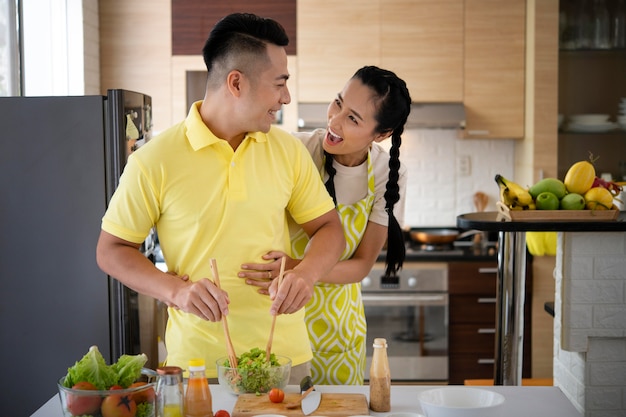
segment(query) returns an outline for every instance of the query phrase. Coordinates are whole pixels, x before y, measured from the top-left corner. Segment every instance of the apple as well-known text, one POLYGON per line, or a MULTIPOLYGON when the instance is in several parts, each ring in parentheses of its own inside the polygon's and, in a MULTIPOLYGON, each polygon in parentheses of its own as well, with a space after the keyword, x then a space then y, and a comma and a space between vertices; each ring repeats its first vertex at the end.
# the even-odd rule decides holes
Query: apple
POLYGON ((558 210, 559 208, 560 202, 557 196, 551 192, 546 191, 541 193, 537 195, 535 202, 537 210, 558 210))

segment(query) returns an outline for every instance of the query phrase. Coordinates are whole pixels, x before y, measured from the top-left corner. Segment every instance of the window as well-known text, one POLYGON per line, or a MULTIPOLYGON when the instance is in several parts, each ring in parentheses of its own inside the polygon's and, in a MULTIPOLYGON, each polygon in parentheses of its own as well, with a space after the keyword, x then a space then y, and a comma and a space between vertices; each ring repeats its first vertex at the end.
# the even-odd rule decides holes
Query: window
POLYGON ((20 95, 21 89, 21 73, 19 39, 19 27, 18 0, 0 0, 0 96, 13 96, 20 95))

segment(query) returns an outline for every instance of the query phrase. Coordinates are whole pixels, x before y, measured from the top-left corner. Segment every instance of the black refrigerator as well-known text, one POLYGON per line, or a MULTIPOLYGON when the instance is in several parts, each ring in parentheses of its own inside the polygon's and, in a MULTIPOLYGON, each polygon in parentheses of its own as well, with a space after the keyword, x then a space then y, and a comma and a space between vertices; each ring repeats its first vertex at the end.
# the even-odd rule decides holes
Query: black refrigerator
MULTIPOLYGON (((0 355, 4 375, 0 380, 0 416, 28 416, 57 392, 57 381, 93 345, 97 345, 109 364, 124 353, 155 355, 156 337, 147 347, 141 343, 142 319, 150 328, 155 326, 153 318, 140 311, 141 297, 101 271, 96 264, 95 251, 102 218, 130 153, 150 139, 152 120, 151 97, 126 90, 109 90, 106 96, 0 97, 0 355)), ((141 251, 154 262, 155 234, 145 241, 141 251)))

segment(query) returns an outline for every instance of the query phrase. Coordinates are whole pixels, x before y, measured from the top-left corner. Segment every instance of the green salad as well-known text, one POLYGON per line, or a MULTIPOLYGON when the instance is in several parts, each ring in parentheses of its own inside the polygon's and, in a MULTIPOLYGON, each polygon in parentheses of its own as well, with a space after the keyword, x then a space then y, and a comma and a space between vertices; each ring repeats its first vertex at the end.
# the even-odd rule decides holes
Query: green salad
MULTIPOLYGON (((228 369, 224 375, 228 384, 235 393, 255 393, 259 394, 269 392, 272 388, 279 387, 284 387, 287 381, 289 369, 285 369, 278 360, 275 354, 271 353, 269 362, 266 361, 266 351, 257 348, 253 348, 248 352, 246 352, 237 358, 238 365, 237 370, 228 369)), ((221 364, 225 367, 231 367, 227 359, 221 364)))

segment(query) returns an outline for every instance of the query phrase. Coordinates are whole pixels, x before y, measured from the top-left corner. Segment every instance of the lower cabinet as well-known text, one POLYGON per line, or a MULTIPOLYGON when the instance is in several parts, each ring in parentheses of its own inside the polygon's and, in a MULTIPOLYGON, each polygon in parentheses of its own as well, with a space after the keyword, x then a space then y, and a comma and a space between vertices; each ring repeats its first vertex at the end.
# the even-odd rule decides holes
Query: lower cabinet
MULTIPOLYGON (((493 379, 494 375, 497 267, 496 262, 452 262, 448 264, 449 296, 449 384, 463 384, 465 379, 493 379)), ((530 377, 531 365, 531 308, 532 283, 531 270, 527 265, 526 294, 524 313, 525 325, 524 330, 523 377, 530 377)))

